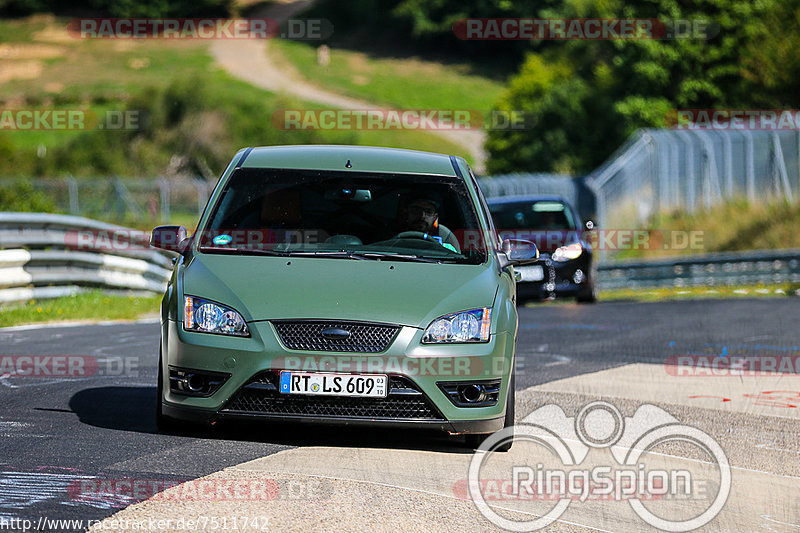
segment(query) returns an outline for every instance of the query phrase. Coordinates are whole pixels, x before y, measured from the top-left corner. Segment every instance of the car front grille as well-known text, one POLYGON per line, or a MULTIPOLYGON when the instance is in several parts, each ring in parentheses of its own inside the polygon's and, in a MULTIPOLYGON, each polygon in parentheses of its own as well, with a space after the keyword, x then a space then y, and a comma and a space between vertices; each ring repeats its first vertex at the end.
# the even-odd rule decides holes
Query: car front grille
POLYGON ((360 322, 294 320, 292 321, 276 321, 272 322, 282 342, 287 348, 295 350, 341 352, 372 353, 383 352, 390 344, 401 327, 395 325, 360 322), (334 338, 330 335, 326 337, 322 333, 340 329, 348 334, 345 338, 334 338))
POLYGON ((439 421, 444 419, 421 390, 409 379, 399 376, 390 376, 389 392, 387 398, 376 398, 282 394, 278 390, 278 374, 267 372, 255 376, 232 397, 223 409, 221 413, 242 414, 260 414, 330 418, 352 418, 398 420, 422 420, 439 421))

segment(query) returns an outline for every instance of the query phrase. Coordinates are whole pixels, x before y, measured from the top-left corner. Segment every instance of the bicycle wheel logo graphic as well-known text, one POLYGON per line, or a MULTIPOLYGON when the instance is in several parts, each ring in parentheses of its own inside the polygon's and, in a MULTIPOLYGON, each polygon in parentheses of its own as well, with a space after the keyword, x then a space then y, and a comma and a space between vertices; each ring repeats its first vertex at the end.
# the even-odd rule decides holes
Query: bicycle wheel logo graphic
POLYGON ((479 511, 495 525, 508 531, 523 532, 539 530, 559 519, 574 500, 584 501, 600 493, 597 485, 585 483, 574 486, 564 480, 602 480, 602 497, 626 501, 640 519, 658 529, 674 532, 690 531, 706 524, 716 517, 726 503, 731 487, 731 470, 725 453, 713 438, 696 428, 682 424, 665 410, 652 405, 641 405, 631 417, 624 417, 616 407, 608 402, 598 401, 585 405, 575 417, 568 417, 557 405, 548 405, 538 409, 525 418, 520 425, 499 431, 487 439, 476 452, 469 465, 468 484, 469 495, 479 511), (549 487, 542 479, 550 479, 554 469, 543 473, 541 463, 535 469, 514 465, 510 483, 514 491, 533 488, 532 480, 537 478, 536 489, 531 495, 545 501, 554 501, 551 508, 534 519, 516 520, 500 515, 487 501, 482 487, 481 473, 495 448, 510 441, 517 443, 528 442, 545 448, 565 468, 555 472, 562 483, 549 487), (644 469, 643 460, 661 446, 674 444, 699 448, 709 459, 717 474, 718 486, 713 500, 694 516, 677 519, 660 516, 644 505, 650 494, 671 496, 666 491, 677 490, 674 479, 693 481, 691 472, 677 469, 666 470, 644 469), (616 464, 582 468, 582 464, 591 450, 608 448, 616 464), (620 483, 620 479, 635 482, 626 484, 620 483), (617 478, 609 474, 613 466, 617 478))

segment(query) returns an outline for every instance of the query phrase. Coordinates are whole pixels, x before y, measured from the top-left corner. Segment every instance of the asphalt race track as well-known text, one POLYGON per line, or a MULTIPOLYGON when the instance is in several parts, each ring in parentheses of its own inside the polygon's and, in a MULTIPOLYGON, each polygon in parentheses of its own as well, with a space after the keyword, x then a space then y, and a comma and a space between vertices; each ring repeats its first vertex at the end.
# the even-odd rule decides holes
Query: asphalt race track
MULTIPOLYGON (((437 434, 278 425, 229 425, 200 432, 159 434, 153 419, 159 326, 153 321, 144 323, 0 329, 0 356, 91 356, 97 365, 91 376, 23 376, 0 370, 0 432, 3 452, 0 458, 0 521, 12 519, 103 519, 155 493, 135 494, 113 489, 109 495, 96 487, 120 487, 120 480, 148 481, 160 488, 228 469, 226 475, 245 477, 267 472, 280 489, 322 479, 325 506, 318 509, 307 497, 265 508, 271 530, 315 529, 374 530, 374 514, 385 514, 378 523, 405 527, 406 531, 454 529, 469 531, 498 529, 476 511, 470 500, 456 501, 458 480, 466 477, 470 453, 456 441, 437 434), (282 521, 300 508, 309 511, 293 523, 282 521), (336 507, 343 510, 338 517, 330 514, 336 507), (438 472, 453 479, 434 479, 438 472)), ((643 403, 659 406, 680 421, 714 437, 733 466, 731 494, 719 517, 705 526, 708 531, 800 531, 800 378, 795 367, 780 365, 768 375, 676 375, 674 363, 680 355, 723 359, 756 355, 792 364, 800 360, 800 298, 690 301, 663 303, 618 303, 537 305, 521 309, 517 359, 517 421, 544 405, 555 404, 573 417, 585 403, 603 398, 629 416, 643 403)), ((630 513, 629 507, 604 507, 598 502, 573 505, 551 529, 633 531, 650 528, 630 513)), ((120 517, 169 512, 174 502, 143 504, 123 511, 120 517)), ((690 455, 677 448, 664 457, 687 459, 690 455)), ((199 502, 210 513, 213 504, 199 502)))

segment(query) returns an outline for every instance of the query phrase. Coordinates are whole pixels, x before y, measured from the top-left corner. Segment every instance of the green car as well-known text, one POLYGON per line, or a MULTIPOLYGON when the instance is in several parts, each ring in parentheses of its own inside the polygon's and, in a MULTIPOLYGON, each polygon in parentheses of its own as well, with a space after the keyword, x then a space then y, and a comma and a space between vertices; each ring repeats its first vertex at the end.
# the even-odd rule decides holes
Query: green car
POLYGON ((250 148, 238 152, 216 185, 192 238, 181 226, 159 226, 152 231, 151 246, 179 253, 162 305, 162 335, 159 365, 157 422, 164 429, 179 421, 210 422, 233 419, 434 428, 465 437, 475 447, 490 433, 514 424, 514 351, 518 325, 513 265, 535 262, 539 252, 527 241, 498 241, 487 206, 467 161, 455 156, 386 148, 312 145, 250 148))

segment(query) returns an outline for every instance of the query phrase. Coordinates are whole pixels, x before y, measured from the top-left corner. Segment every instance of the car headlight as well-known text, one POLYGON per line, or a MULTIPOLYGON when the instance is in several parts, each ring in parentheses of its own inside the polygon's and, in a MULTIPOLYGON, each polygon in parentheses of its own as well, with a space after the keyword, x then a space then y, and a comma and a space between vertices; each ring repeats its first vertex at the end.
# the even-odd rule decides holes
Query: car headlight
POLYGON ((563 261, 575 259, 579 257, 583 251, 582 245, 579 243, 574 243, 568 245, 557 248, 554 252, 551 257, 553 261, 563 261))
POLYGON ((422 343, 426 344, 437 343, 456 343, 487 342, 489 339, 492 308, 479 308, 471 310, 464 311, 443 316, 436 319, 427 327, 422 338, 422 343))
POLYGON ((188 331, 239 336, 250 336, 249 331, 241 314, 229 307, 194 296, 185 296, 184 315, 184 329, 188 331))

